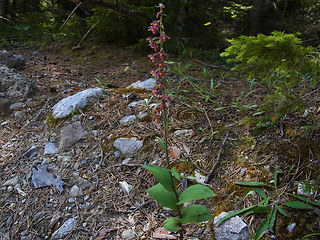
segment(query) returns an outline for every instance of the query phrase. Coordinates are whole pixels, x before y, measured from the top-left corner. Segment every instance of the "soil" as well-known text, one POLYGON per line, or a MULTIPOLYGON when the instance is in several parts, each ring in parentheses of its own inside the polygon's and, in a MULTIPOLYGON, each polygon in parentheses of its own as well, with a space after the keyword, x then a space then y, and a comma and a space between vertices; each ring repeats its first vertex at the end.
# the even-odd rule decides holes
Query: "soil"
MULTIPOLYGON (((160 239, 153 235, 161 230, 163 221, 173 213, 157 204, 145 191, 156 183, 152 175, 142 168, 143 164, 156 164, 165 167, 164 155, 155 137, 163 137, 163 127, 154 122, 152 114, 142 120, 120 125, 119 120, 123 117, 144 110, 147 106, 132 110, 127 107, 130 102, 151 97, 152 93, 148 91, 137 91, 129 98, 122 96, 130 91, 124 88, 132 83, 150 78, 150 72, 154 67, 146 55, 112 45, 74 50, 56 43, 43 49, 7 49, 12 52, 22 54, 27 58, 26 66, 18 72, 35 82, 40 91, 26 101, 22 117, 17 119, 14 112, 0 121, 8 123, 0 127, 1 144, 0 161, 1 170, 0 225, 0 239, 48 239, 67 219, 77 218, 77 226, 63 239, 124 239, 124 231, 131 231, 134 235, 131 239, 160 239), (61 128, 71 122, 71 117, 55 122, 50 117, 50 108, 60 100, 79 91, 98 86, 104 87, 109 95, 105 98, 76 114, 90 133, 89 137, 78 143, 69 151, 43 157, 44 145, 50 141, 58 144, 61 128), (48 172, 61 176, 66 183, 65 189, 61 194, 54 186, 35 189, 30 182, 32 167, 42 162, 45 157, 49 163, 48 172), (126 163, 125 156, 116 157, 113 142, 117 137, 136 137, 144 142, 143 148, 126 163), (31 146, 38 146, 41 152, 31 160, 22 156, 31 146), (12 189, 2 184, 19 175, 19 184, 12 189), (69 191, 75 185, 80 185, 82 193, 74 198, 69 191), (134 187, 128 195, 120 186, 122 180, 134 187), (72 157, 63 161, 65 155, 72 157)), ((250 188, 237 185, 233 182, 263 182, 268 185, 263 191, 272 198, 269 203, 270 209, 278 205, 287 213, 287 217, 277 214, 274 232, 268 231, 262 239, 299 239, 308 234, 320 232, 319 210, 297 210, 284 206, 283 202, 297 199, 286 193, 296 194, 298 182, 310 182, 314 189, 309 199, 319 201, 320 124, 319 89, 307 90, 304 97, 309 113, 305 116, 301 113, 283 115, 274 125, 262 128, 252 123, 245 123, 242 119, 255 113, 256 109, 253 105, 262 103, 267 91, 256 83, 251 94, 243 98, 250 90, 250 82, 239 78, 231 77, 228 71, 200 61, 172 58, 181 68, 189 80, 178 74, 172 65, 168 79, 174 92, 170 103, 170 129, 169 146, 178 148, 182 153, 177 155, 171 150, 171 163, 183 175, 194 176, 196 170, 209 179, 206 183, 218 196, 198 202, 208 207, 213 217, 224 211, 239 210, 259 203, 262 199, 250 188), (181 129, 192 129, 195 135, 179 138, 172 133, 181 129), (297 224, 291 233, 286 228, 291 222, 297 224), (273 181, 277 182, 277 191, 273 187, 273 181), (274 173, 279 170, 276 181, 274 173)), ((215 239, 212 221, 202 224, 186 225, 184 239, 215 239)), ((268 214, 245 214, 243 218, 253 237, 259 225, 268 214)))

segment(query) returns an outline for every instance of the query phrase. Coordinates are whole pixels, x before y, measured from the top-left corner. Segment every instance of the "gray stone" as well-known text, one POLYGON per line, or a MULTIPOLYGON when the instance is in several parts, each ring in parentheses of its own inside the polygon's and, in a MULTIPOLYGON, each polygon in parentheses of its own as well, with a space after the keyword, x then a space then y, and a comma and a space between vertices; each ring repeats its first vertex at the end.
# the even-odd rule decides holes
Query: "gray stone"
POLYGON ((133 230, 131 229, 126 229, 128 230, 124 230, 121 235, 122 235, 122 239, 130 239, 135 238, 135 234, 133 230))
POLYGON ((143 112, 139 112, 137 117, 139 120, 143 120, 143 119, 147 118, 148 114, 147 112, 141 111, 143 112))
POLYGON ((88 133, 84 128, 79 120, 66 126, 62 129, 60 135, 61 139, 59 148, 65 150, 63 149, 68 149, 74 145, 74 144, 83 139, 87 137, 88 133))
POLYGON ((0 52, 0 64, 4 64, 5 65, 9 68, 21 69, 25 64, 25 58, 21 55, 16 55, 9 52, 5 50, 1 51, 0 52))
POLYGON ((137 152, 141 149, 143 145, 143 141, 139 141, 136 137, 131 137, 133 138, 119 138, 115 140, 113 146, 123 154, 125 155, 132 154, 136 153, 137 152))
POLYGON ((10 105, 10 110, 15 110, 20 109, 25 107, 25 104, 22 102, 17 102, 10 105))
POLYGON ((33 146, 29 148, 26 152, 21 155, 26 158, 31 158, 38 154, 39 152, 39 148, 37 146, 33 146))
POLYGON ((126 116, 120 119, 119 123, 120 121, 120 125, 121 124, 129 122, 133 122, 136 118, 136 116, 134 115, 130 115, 126 116))
POLYGON ((59 149, 54 145, 55 144, 50 142, 45 145, 44 155, 48 155, 55 154, 59 153, 59 149))
POLYGON ((63 99, 52 107, 52 114, 53 118, 63 118, 69 115, 73 112, 77 111, 89 105, 94 103, 98 99, 104 97, 106 93, 104 89, 100 88, 91 88, 93 89, 88 89, 77 93, 73 95, 63 99))
POLYGON ((68 201, 70 203, 74 203, 75 201, 75 199, 73 198, 69 198, 68 201))
POLYGON ((69 162, 70 162, 71 158, 72 157, 68 154, 61 154, 63 155, 59 155, 57 158, 58 161, 69 162))
POLYGON ((13 70, 8 68, 7 66, 0 64, 0 97, 3 97, 9 99, 18 99, 22 98, 24 99, 38 90, 37 86, 29 79, 22 76, 13 70))
POLYGON ((63 187, 63 185, 67 184, 65 182, 61 180, 61 176, 56 176, 55 178, 52 174, 48 173, 45 165, 40 164, 33 168, 32 167, 32 172, 33 174, 31 180, 31 181, 35 188, 39 188, 53 185, 54 186, 57 188, 60 193, 64 190, 63 187))
POLYGON ((138 100, 140 101, 135 101, 130 103, 129 105, 128 103, 128 107, 132 108, 136 108, 141 104, 145 103, 145 100, 138 100))
POLYGON ((296 223, 293 223, 289 225, 288 224, 287 229, 289 232, 290 233, 293 231, 296 226, 296 223))
POLYGON ((80 188, 76 185, 74 185, 70 190, 71 195, 75 197, 80 196, 82 193, 80 188))
POLYGON ((17 119, 20 119, 24 117, 25 113, 22 111, 18 111, 14 113, 14 117, 17 119))
MULTIPOLYGON (((239 216, 235 216, 235 217, 230 218, 219 224, 214 227, 215 236, 217 240, 249 240, 249 233, 247 225, 245 224, 239 216)), ((214 218, 214 222, 215 224, 221 219, 229 214, 230 213, 222 212, 220 215, 214 218)))
POLYGON ((1 123, 0 125, 3 126, 7 125, 11 122, 8 120, 6 120, 2 122, 1 123))
POLYGON ((194 131, 191 129, 184 129, 180 130, 176 130, 173 135, 177 138, 180 139, 184 139, 192 137, 194 135, 194 131))
POLYGON ((20 178, 19 176, 16 176, 6 181, 3 185, 4 186, 10 186, 8 185, 14 186, 15 185, 19 182, 20 178))
POLYGON ((141 82, 142 81, 138 81, 134 83, 133 83, 126 88, 136 88, 149 90, 155 87, 156 79, 152 78, 150 78, 146 80, 141 82))
POLYGON ((13 186, 8 186, 7 190, 8 192, 12 192, 13 190, 13 186))
POLYGON ((77 220, 75 218, 71 218, 64 222, 64 223, 59 229, 54 232, 51 238, 51 240, 55 240, 63 238, 70 233, 75 228, 77 224, 77 220))

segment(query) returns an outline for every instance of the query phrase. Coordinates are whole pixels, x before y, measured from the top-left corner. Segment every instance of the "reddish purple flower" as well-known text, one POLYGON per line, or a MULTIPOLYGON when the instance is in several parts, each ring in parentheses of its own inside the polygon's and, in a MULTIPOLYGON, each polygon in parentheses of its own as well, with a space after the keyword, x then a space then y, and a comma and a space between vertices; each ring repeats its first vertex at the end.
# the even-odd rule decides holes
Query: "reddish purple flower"
POLYGON ((163 122, 162 118, 161 120, 159 116, 155 116, 155 122, 159 124, 161 124, 163 122))
POLYGON ((157 74, 159 79, 161 79, 165 78, 166 74, 166 72, 162 71, 158 71, 157 74))
POLYGON ((160 26, 158 22, 159 21, 153 21, 150 25, 152 26, 149 26, 148 30, 152 32, 154 34, 156 34, 159 30, 160 26))
POLYGON ((158 89, 165 89, 166 87, 166 85, 164 83, 160 82, 156 82, 156 85, 158 89))
POLYGON ((161 99, 165 102, 167 102, 171 99, 170 96, 165 96, 161 99))
POLYGON ((158 38, 163 42, 164 42, 168 39, 170 38, 165 34, 163 34, 158 38))
POLYGON ((152 54, 149 54, 148 56, 153 63, 156 63, 156 56, 152 54))
POLYGON ((149 42, 149 46, 155 50, 156 51, 160 50, 159 49, 159 47, 155 41, 151 38, 147 38, 147 39, 149 42))
POLYGON ((163 58, 167 57, 167 53, 163 52, 165 51, 160 51, 156 54, 158 55, 160 59, 165 59, 163 58))
POLYGON ((165 107, 165 105, 164 104, 160 104, 156 106, 155 109, 156 114, 160 115, 163 111, 165 107))
POLYGON ((151 88, 152 92, 155 96, 157 96, 161 95, 160 91, 156 88, 151 88))
POLYGON ((159 62, 156 64, 158 69, 162 71, 163 70, 167 68, 167 67, 163 62, 159 62))

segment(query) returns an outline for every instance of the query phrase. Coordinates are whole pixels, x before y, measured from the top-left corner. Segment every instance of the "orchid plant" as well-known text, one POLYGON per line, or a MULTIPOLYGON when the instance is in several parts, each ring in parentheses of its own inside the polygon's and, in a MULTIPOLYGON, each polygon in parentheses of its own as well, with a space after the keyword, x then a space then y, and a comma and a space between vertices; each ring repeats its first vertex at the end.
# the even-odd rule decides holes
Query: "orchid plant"
POLYGON ((160 10, 157 14, 157 19, 151 23, 148 29, 155 36, 152 38, 147 38, 149 45, 154 51, 153 53, 148 56, 157 68, 151 72, 151 73, 157 81, 154 88, 152 90, 155 96, 159 99, 159 103, 154 108, 156 123, 163 125, 164 131, 164 142, 161 138, 157 138, 165 155, 167 169, 156 165, 147 165, 143 167, 151 172, 159 183, 146 191, 161 205, 177 212, 176 216, 167 218, 164 223, 164 228, 171 232, 175 232, 179 231, 179 239, 183 240, 184 228, 183 230, 184 224, 204 222, 212 219, 211 215, 208 209, 202 205, 194 204, 184 207, 184 204, 191 201, 212 197, 216 195, 212 190, 205 186, 198 184, 190 186, 181 193, 178 189, 178 183, 182 181, 180 175, 175 167, 171 168, 168 149, 168 127, 169 123, 168 108, 170 97, 168 93, 168 82, 166 78, 167 72, 167 68, 165 59, 168 55, 164 50, 164 44, 169 38, 164 31, 163 18, 163 9, 166 7, 161 2, 159 5, 160 10))

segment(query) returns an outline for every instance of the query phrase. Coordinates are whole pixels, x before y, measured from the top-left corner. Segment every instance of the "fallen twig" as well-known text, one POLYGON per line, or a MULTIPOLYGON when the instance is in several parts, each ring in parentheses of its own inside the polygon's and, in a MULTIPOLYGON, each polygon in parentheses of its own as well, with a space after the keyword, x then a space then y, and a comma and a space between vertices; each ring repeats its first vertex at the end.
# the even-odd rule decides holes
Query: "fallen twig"
POLYGON ((79 2, 69 15, 65 21, 60 28, 60 30, 63 28, 68 21, 75 11, 81 4, 83 2, 79 2))
POLYGON ((208 183, 210 179, 213 174, 213 173, 218 166, 220 162, 221 158, 221 153, 226 142, 228 138, 229 134, 230 133, 227 133, 223 141, 217 156, 217 158, 215 162, 210 171, 205 180, 205 183, 208 183))

